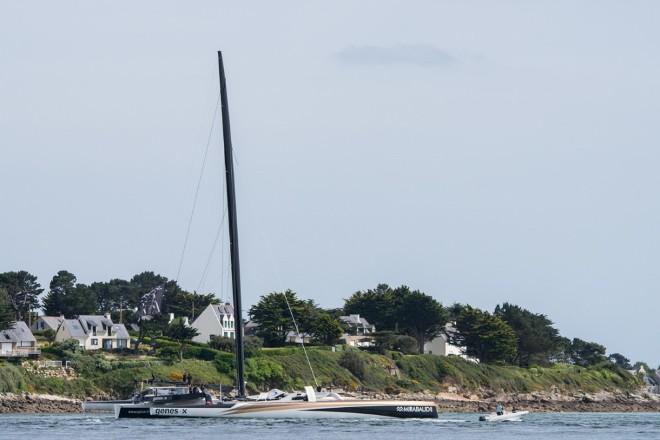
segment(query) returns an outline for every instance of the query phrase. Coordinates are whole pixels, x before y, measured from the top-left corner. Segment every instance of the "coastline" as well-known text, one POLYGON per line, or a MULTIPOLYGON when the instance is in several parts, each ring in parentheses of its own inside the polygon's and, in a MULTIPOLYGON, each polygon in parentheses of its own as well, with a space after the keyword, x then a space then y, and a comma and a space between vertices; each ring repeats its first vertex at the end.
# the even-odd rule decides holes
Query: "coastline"
POLYGON ((530 393, 490 394, 485 396, 469 395, 462 395, 455 393, 442 393, 431 395, 406 394, 392 397, 397 398, 411 398, 416 399, 428 398, 436 401, 439 411, 452 412, 466 412, 475 413, 494 412, 498 402, 504 404, 509 411, 515 408, 519 410, 526 410, 533 412, 660 412, 660 395, 602 391, 595 393, 582 393, 564 394, 545 392, 530 393))
POLYGON ((0 393, 0 414, 17 413, 78 413, 82 412, 82 406, 80 400, 58 395, 29 393, 0 393))
MULTIPOLYGON (((503 394, 486 396, 466 395, 455 393, 407 393, 396 395, 389 395, 377 393, 367 393, 351 394, 347 396, 360 398, 414 400, 434 400, 440 412, 479 413, 494 411, 497 402, 502 402, 509 409, 527 410, 536 412, 660 412, 660 395, 603 392, 595 393, 579 393, 567 395, 541 392, 526 394, 503 394)), ((82 413, 81 400, 56 395, 21 393, 1 393, 0 398, 0 414, 19 413, 82 413)))

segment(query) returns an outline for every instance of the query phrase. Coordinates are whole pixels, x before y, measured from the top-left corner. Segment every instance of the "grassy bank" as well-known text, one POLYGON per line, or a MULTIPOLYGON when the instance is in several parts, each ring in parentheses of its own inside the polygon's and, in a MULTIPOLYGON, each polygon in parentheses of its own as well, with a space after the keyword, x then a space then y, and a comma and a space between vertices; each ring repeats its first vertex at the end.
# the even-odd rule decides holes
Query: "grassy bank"
MULTIPOLYGON (((528 368, 475 364, 456 357, 445 357, 430 355, 404 355, 395 352, 384 355, 356 351, 336 352, 321 348, 314 347, 307 349, 319 383, 348 389, 392 393, 429 391, 438 392, 453 389, 463 393, 498 392, 521 393, 556 390, 563 392, 634 391, 640 387, 639 380, 623 370, 608 364, 588 368, 561 364, 551 367, 536 367, 528 368)), ((131 394, 137 381, 150 379, 178 381, 185 372, 191 375, 196 383, 217 384, 231 384, 234 376, 232 354, 200 346, 191 346, 186 350, 183 362, 170 356, 172 345, 166 341, 160 341, 163 356, 156 357, 125 355, 111 355, 67 351, 46 353, 46 357, 70 359, 78 377, 72 378, 46 377, 38 371, 7 363, 0 364, 0 392, 28 391, 58 394, 81 398, 103 394, 123 397, 131 394)), ((314 382, 303 353, 299 348, 262 349, 264 350, 246 361, 248 388, 253 391, 272 388, 299 389, 314 382)))

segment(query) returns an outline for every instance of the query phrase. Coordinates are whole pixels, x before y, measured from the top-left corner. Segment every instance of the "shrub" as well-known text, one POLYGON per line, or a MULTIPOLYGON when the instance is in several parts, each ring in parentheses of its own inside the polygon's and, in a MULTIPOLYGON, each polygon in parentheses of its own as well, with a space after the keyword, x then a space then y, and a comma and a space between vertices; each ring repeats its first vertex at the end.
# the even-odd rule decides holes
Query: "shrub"
POLYGON ((418 354, 418 344, 415 338, 405 335, 401 335, 390 332, 378 332, 375 338, 376 351, 382 354, 385 354, 389 351, 397 351, 406 354, 418 354))
POLYGON ((339 360, 340 365, 345 368, 349 371, 356 377, 361 380, 365 378, 366 370, 366 362, 363 358, 357 351, 353 350, 349 350, 344 352, 341 356, 339 360))
POLYGON ((233 356, 228 356, 223 354, 219 354, 215 356, 214 363, 216 368, 218 372, 229 375, 232 374, 235 368, 235 362, 233 356))
POLYGON ((252 357, 258 355, 263 347, 264 342, 262 338, 255 336, 248 336, 244 338, 244 348, 246 357, 252 357))
POLYGON ((284 368, 278 363, 269 359, 261 357, 251 358, 246 360, 246 377, 247 381, 255 384, 257 388, 263 388, 282 387, 287 378, 284 368))
POLYGON ((79 344, 78 340, 74 339, 69 339, 62 342, 55 342, 49 347, 43 350, 45 351, 54 354, 61 357, 69 357, 74 353, 82 351, 79 344))
POLYGON ((234 352, 235 340, 231 338, 222 336, 214 335, 210 335, 209 347, 214 349, 226 352, 234 352))
POLYGON ((0 363, 0 392, 9 392, 14 393, 26 389, 26 384, 20 369, 13 365, 4 363, 0 363))

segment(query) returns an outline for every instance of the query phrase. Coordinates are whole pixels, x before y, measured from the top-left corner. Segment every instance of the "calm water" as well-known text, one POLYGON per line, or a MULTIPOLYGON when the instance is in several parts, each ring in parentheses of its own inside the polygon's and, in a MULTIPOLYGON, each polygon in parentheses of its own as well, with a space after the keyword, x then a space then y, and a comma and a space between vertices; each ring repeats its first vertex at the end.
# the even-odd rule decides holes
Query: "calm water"
POLYGON ((0 415, 0 439, 61 439, 74 440, 90 438, 115 439, 253 439, 284 440, 299 439, 304 440, 327 439, 334 435, 341 439, 381 440, 392 439, 486 439, 490 440, 509 439, 630 439, 660 439, 660 413, 613 414, 589 413, 529 414, 524 421, 492 424, 480 423, 476 414, 450 414, 444 413, 439 420, 336 420, 314 421, 292 420, 169 419, 153 420, 126 419, 118 420, 109 415, 0 415))

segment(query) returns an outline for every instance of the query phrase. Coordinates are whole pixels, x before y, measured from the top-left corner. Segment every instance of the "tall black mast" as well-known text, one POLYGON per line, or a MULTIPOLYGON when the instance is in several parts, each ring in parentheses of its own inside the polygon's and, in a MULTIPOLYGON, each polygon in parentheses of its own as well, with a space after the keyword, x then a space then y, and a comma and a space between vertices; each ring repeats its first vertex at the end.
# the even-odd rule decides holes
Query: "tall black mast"
POLYGON ((240 273, 238 235, 234 176, 232 147, 226 82, 222 54, 219 50, 218 57, 220 84, 222 124, 223 132, 224 154, 227 193, 229 228, 230 252, 234 317, 236 350, 235 348, 237 374, 238 398, 246 397, 244 374, 244 355, 240 273))

